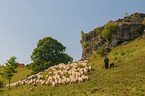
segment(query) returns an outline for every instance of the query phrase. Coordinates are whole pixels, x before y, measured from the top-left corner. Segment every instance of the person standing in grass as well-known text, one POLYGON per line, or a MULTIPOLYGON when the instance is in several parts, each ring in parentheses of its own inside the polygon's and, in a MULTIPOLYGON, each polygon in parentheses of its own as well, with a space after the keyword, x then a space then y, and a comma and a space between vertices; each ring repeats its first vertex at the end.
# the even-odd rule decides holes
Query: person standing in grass
POLYGON ((105 66, 105 68, 108 69, 108 64, 109 66, 108 62, 109 60, 106 56, 104 60, 105 66))

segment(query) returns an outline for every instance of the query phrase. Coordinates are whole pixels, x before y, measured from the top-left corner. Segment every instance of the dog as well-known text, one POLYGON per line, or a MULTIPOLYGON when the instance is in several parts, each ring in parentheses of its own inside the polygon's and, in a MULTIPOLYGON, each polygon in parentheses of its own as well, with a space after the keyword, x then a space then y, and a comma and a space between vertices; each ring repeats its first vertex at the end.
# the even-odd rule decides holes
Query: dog
POLYGON ((110 69, 112 66, 114 69, 114 63, 111 63, 110 65, 110 69))

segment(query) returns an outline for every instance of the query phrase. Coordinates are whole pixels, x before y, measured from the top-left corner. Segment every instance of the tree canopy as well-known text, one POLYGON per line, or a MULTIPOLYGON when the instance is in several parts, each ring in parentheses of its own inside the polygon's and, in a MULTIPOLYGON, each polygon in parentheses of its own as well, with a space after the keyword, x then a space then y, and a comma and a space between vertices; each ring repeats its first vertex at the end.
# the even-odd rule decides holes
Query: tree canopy
POLYGON ((18 71, 14 70, 18 67, 18 63, 14 60, 18 59, 14 56, 12 57, 8 60, 7 59, 7 63, 4 64, 7 66, 2 66, 2 70, 1 75, 5 78, 9 80, 9 90, 10 88, 10 82, 11 78, 14 74, 15 73, 18 71))
POLYGON ((66 49, 66 47, 64 46, 59 42, 55 39, 54 39, 51 37, 46 37, 40 40, 39 41, 37 45, 37 48, 34 49, 31 56, 31 60, 34 62, 32 63, 31 64, 33 72, 34 70, 41 71, 48 67, 53 66, 51 65, 55 65, 59 63, 66 63, 70 61, 72 61, 72 57, 69 56, 65 53, 64 53, 66 49))

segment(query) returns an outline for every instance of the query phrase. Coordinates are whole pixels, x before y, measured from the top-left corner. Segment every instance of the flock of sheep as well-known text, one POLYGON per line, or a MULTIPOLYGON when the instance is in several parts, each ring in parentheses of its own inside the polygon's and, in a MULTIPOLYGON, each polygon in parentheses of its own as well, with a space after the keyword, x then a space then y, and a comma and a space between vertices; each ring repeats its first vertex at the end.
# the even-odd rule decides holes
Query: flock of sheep
MULTIPOLYGON (((47 85, 51 85, 51 83, 53 87, 60 85, 64 85, 66 84, 78 82, 78 83, 82 82, 86 80, 88 80, 88 76, 84 75, 87 74, 92 69, 91 66, 87 66, 88 61, 87 60, 81 61, 80 61, 76 63, 77 62, 70 63, 70 61, 67 65, 63 63, 53 66, 45 70, 44 73, 46 73, 44 76, 43 72, 40 72, 34 75, 32 75, 25 79, 11 84, 10 85, 11 86, 18 86, 28 84, 28 85, 33 84, 33 86, 36 86, 39 82, 42 86, 47 85)), ((6 87, 10 86, 8 85, 10 84, 7 84, 6 87)))

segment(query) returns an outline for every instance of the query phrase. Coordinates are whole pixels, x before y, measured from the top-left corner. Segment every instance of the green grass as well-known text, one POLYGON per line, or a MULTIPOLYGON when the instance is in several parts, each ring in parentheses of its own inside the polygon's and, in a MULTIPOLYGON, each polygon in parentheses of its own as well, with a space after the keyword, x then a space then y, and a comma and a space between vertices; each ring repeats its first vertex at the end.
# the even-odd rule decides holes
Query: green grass
MULTIPOLYGON (((111 52, 108 55, 109 61, 110 59, 109 63, 114 63, 116 67, 107 70, 105 69, 101 69, 104 64, 103 59, 104 61, 104 57, 101 57, 97 55, 93 55, 89 58, 89 62, 88 65, 92 65, 93 71, 89 72, 87 75, 89 76, 89 80, 85 82, 81 83, 76 83, 54 87, 51 86, 53 85, 45 86, 41 86, 39 83, 35 88, 31 85, 25 85, 17 87, 11 87, 11 88, 10 92, 7 88, 0 89, 2 91, 0 95, 3 93, 4 96, 87 96, 85 95, 92 96, 145 96, 145 46, 145 39, 141 39, 139 40, 135 40, 126 45, 120 46, 121 47, 112 48, 111 52), (34 88, 33 89, 31 93, 30 88, 34 88)), ((25 77, 32 70, 23 68, 19 68, 18 71, 12 79, 12 83, 19 80, 25 77), (22 76, 21 78, 22 73, 26 75, 24 77, 22 76)), ((4 80, 4 83, 8 83, 8 79, 6 82, 4 78, 0 77, 0 79, 4 80)), ((42 73, 44 75, 48 73, 42 73)))
MULTIPOLYGON (((30 69, 25 68, 27 67, 19 67, 15 70, 17 70, 17 73, 15 73, 11 80, 11 84, 12 83, 16 82, 22 79, 24 79, 28 76, 26 75, 29 74, 33 71, 30 69)), ((7 79, 3 78, 0 74, 0 80, 3 80, 4 84, 8 84, 9 83, 7 79)))

